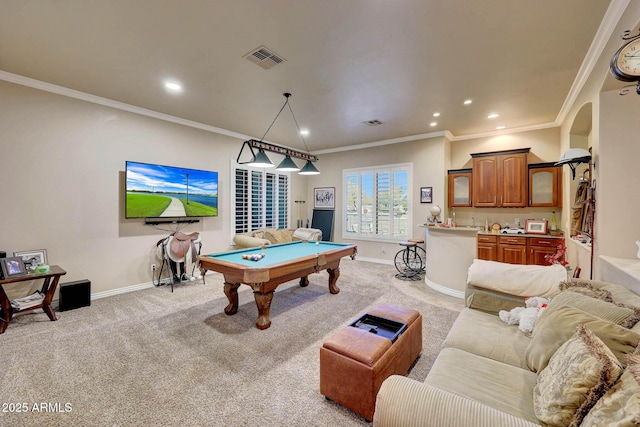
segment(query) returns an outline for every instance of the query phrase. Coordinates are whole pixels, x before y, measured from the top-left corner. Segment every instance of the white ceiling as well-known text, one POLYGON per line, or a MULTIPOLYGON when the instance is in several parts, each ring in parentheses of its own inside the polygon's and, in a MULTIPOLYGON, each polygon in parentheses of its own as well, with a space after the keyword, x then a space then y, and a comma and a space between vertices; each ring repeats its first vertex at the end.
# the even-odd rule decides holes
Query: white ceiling
MULTIPOLYGON (((3 0, 0 4, 0 70, 260 139, 284 103, 283 92, 292 92, 291 104, 299 125, 311 132, 305 139, 311 152, 447 130, 457 137, 493 132, 499 124, 508 129, 549 125, 557 119, 610 3, 604 0, 221 0, 3 0), (262 44, 287 60, 267 71, 242 57, 262 44), (179 95, 167 93, 161 83, 168 78, 182 82, 185 91, 179 95), (377 119, 385 124, 371 128, 362 122, 377 119), (493 112, 501 115, 496 119, 486 119, 493 112), (466 107, 462 104, 466 98, 474 101, 466 107)), ((265 138, 271 142, 303 149, 290 114, 286 109, 265 138)))

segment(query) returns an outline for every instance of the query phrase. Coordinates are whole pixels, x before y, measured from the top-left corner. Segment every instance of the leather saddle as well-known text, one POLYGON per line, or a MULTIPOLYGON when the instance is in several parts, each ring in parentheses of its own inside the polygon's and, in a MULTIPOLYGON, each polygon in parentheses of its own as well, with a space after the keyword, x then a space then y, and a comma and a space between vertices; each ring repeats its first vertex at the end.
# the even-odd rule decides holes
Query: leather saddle
POLYGON ((191 254, 191 262, 197 262, 198 251, 196 247, 196 243, 199 238, 199 233, 195 232, 188 234, 180 232, 174 232, 166 238, 160 240, 157 244, 158 245, 162 244, 168 246, 167 253, 170 259, 176 262, 182 262, 186 261, 186 257, 190 250, 191 254))

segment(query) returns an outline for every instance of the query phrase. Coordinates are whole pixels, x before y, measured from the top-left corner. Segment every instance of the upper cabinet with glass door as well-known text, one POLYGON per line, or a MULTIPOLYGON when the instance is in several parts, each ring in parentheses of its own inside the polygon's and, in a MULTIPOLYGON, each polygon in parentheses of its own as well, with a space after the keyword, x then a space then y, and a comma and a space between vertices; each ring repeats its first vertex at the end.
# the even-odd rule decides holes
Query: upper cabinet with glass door
POLYGON ((562 166, 554 166, 554 163, 540 163, 538 164, 532 164, 528 165, 529 175, 529 207, 561 207, 562 203, 562 166))
POLYGON ((472 200, 471 196, 472 192, 472 181, 473 177, 471 169, 460 169, 456 170, 448 170, 448 207, 468 207, 472 206, 472 200))

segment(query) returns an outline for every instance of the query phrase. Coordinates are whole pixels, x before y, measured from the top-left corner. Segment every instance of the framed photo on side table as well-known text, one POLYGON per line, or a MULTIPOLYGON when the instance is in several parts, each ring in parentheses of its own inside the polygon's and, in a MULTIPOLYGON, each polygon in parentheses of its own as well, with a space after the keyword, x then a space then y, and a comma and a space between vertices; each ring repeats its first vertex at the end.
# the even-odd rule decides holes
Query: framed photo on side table
POLYGON ((35 270, 36 266, 40 264, 47 264, 47 254, 45 249, 41 249, 39 250, 32 250, 26 251, 14 252, 14 257, 20 257, 22 260, 26 270, 31 271, 35 270))
POLYGON ((525 233, 532 234, 547 234, 547 226, 548 224, 546 220, 535 220, 527 219, 525 227, 525 233))
POLYGON ((335 187, 325 187, 321 188, 314 188, 314 209, 335 209, 335 187))
POLYGON ((23 276, 27 274, 23 261, 21 257, 11 257, 0 259, 0 264, 3 274, 4 279, 9 279, 15 277, 23 276))
POLYGON ((421 187, 420 190, 420 199, 421 203, 432 203, 432 187, 421 187))

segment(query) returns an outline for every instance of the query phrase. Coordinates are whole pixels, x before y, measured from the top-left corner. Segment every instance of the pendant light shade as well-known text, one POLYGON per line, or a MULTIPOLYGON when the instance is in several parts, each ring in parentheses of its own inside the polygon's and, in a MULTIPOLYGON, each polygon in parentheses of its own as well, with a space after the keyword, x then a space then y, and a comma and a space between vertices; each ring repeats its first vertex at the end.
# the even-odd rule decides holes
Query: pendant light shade
POLYGON ((275 166, 266 155, 265 150, 285 156, 276 169, 278 171, 291 172, 299 171, 299 175, 316 175, 320 173, 316 167, 311 162, 317 161, 318 157, 310 153, 303 135, 301 131, 294 113, 289 101, 290 93, 282 93, 286 100, 278 113, 260 140, 250 139, 244 142, 238 155, 237 160, 237 164, 247 164, 250 166, 260 168, 270 168, 275 166), (269 131, 286 106, 288 107, 301 139, 306 150, 305 152, 299 151, 289 148, 279 146, 263 141, 269 131), (244 148, 248 146, 251 151, 253 158, 249 161, 240 161, 244 148), (291 158, 292 156, 300 159, 307 160, 305 165, 301 170, 291 158), (254 155, 254 148, 259 148, 258 153, 254 155))
POLYGON ((300 169, 291 158, 288 154, 276 168, 276 170, 280 171, 291 172, 299 171, 300 169))
POLYGON ((254 159, 248 164, 253 167, 267 168, 274 167, 274 165, 271 161, 266 154, 263 149, 260 149, 258 153, 256 154, 254 159))
POLYGON ((306 164, 303 167, 299 172, 299 175, 316 175, 320 174, 320 173, 317 168, 313 165, 311 161, 307 160, 306 164))

